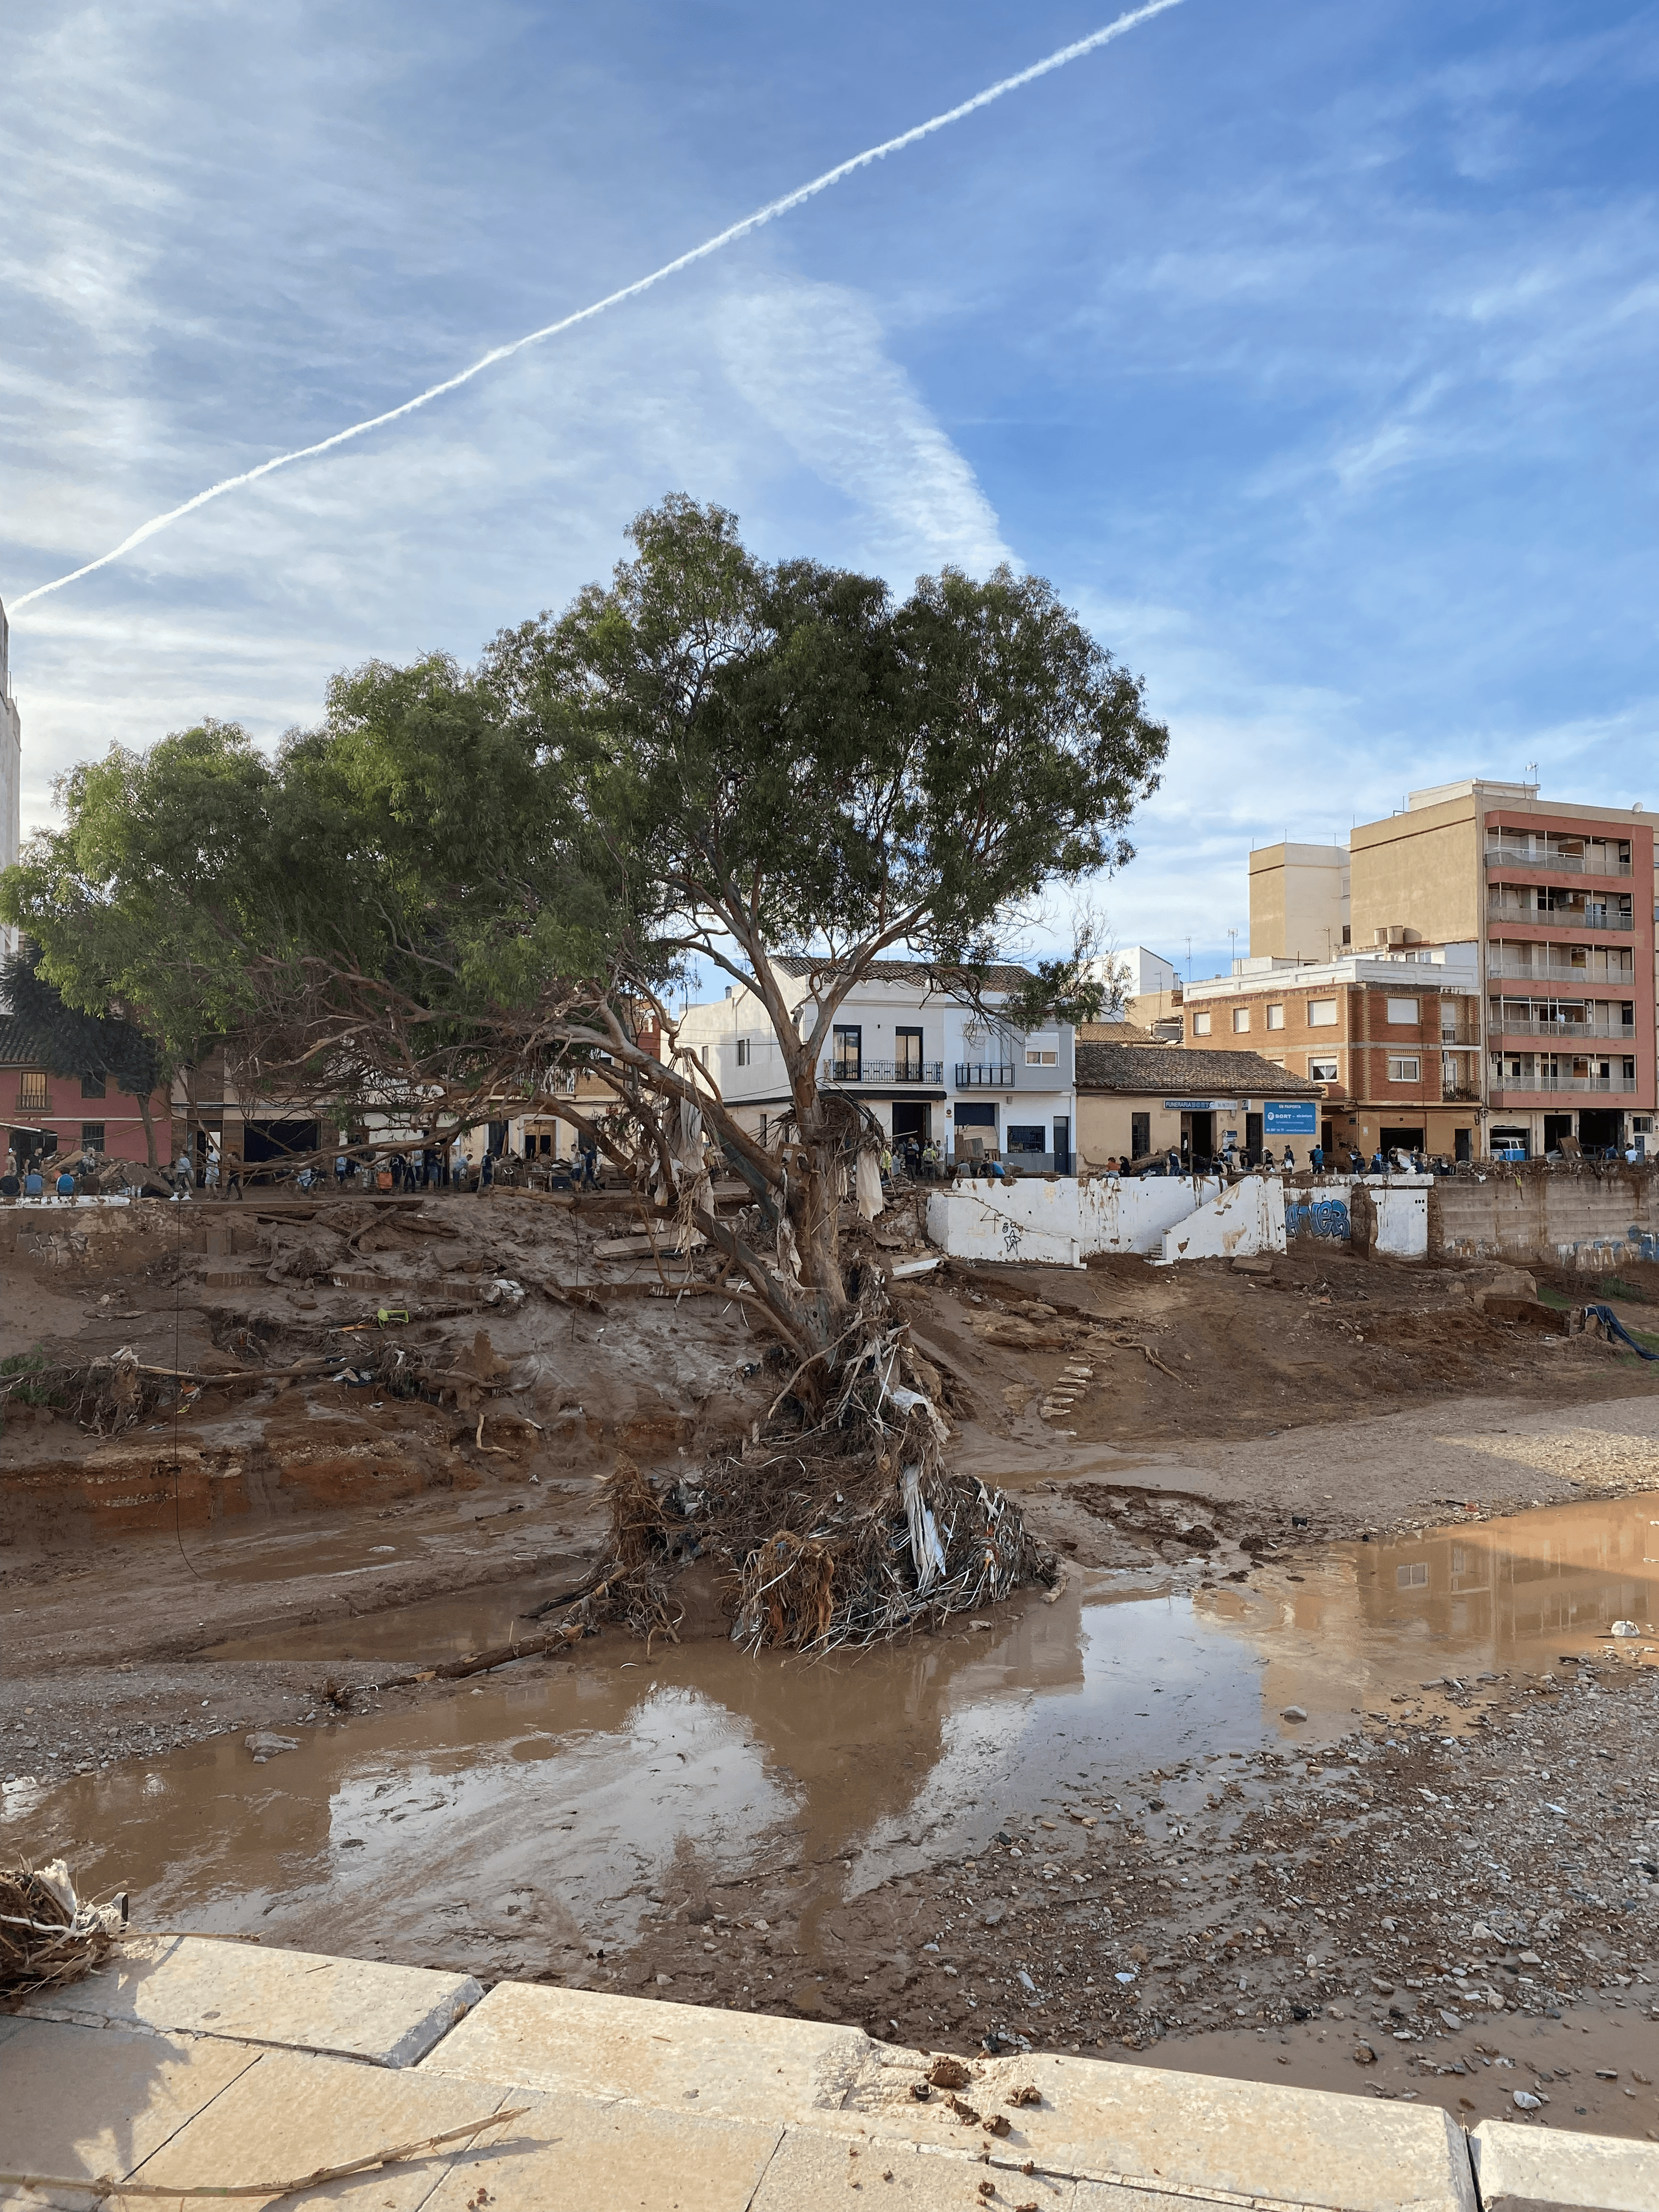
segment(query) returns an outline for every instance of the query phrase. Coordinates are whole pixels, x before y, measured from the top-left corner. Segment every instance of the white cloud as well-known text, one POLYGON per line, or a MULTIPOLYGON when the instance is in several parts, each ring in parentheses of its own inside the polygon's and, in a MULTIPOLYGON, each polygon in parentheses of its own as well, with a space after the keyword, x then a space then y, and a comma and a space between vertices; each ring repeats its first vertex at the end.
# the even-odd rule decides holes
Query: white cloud
POLYGON ((763 288, 728 291, 720 310, 716 342, 731 384, 813 472, 852 502, 875 565, 894 579, 951 563, 981 574, 1012 556, 1002 539, 996 515, 967 462, 887 352, 881 322, 868 298, 843 286, 781 280, 763 288))

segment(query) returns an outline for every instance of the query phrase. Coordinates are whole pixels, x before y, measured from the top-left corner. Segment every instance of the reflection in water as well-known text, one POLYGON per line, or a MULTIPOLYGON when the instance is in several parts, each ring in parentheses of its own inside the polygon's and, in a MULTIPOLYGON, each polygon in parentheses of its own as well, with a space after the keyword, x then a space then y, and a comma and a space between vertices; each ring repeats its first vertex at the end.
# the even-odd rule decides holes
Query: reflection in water
MULTIPOLYGON (((131 1886, 142 1925, 249 1930, 317 1948, 453 1959, 461 1949, 499 1972, 568 1967, 583 1948, 627 1946, 678 1854, 692 1853, 705 1880, 798 1868, 808 1905, 981 1843, 997 1821, 1086 1787, 1123 1797, 1136 1778, 1205 1753, 1347 1729, 1354 1710, 1427 1674, 1545 1664, 1619 1619, 1651 1620, 1659 1578, 1659 1498, 1546 1510, 1390 1547, 1355 1545, 1308 1566, 1304 1580, 1264 1572, 1260 1590, 1224 1585, 1189 1599, 1083 1586, 1052 1606, 1034 1596, 1006 1612, 988 1635, 960 1626, 903 1647, 813 1662, 702 1643, 645 1659, 640 1647, 611 1638, 579 1662, 437 1699, 422 1709, 301 1730, 301 1748, 256 1767, 236 1735, 40 1792, 9 1789, 0 1844, 43 1858, 64 1851, 87 1888, 131 1886), (1278 1717, 1292 1703, 1310 1714, 1305 1727, 1278 1717)), ((436 1657, 456 1625, 410 1607, 387 1642, 432 1639, 436 1657)))

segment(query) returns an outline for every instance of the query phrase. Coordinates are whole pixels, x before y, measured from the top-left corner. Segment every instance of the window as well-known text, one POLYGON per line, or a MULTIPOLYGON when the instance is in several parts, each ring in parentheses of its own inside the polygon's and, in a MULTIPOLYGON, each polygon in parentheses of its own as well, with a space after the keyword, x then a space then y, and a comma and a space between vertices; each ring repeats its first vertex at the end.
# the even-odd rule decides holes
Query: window
POLYGON ((1283 1004, 1270 1004, 1267 1009, 1267 1026, 1269 1030, 1283 1030, 1285 1024, 1285 1009, 1283 1004))
POLYGON ((749 1039, 740 1037, 736 1042, 736 1065, 740 1067, 750 1065, 750 1046, 749 1039))
POLYGON ((1237 1007, 1232 1010, 1232 1028, 1235 1033, 1248 1033, 1251 1027, 1251 1015, 1249 1007, 1237 1007))
POLYGON ((758 1117, 757 1138, 759 1145, 763 1150, 767 1149, 769 1131, 769 1116, 763 1111, 758 1117))
POLYGON ((895 1027, 895 1075, 896 1080, 903 1082, 921 1082, 923 1079, 923 1030, 918 1027, 895 1027))
POLYGON ((106 1125, 102 1122, 82 1122, 81 1134, 81 1144, 82 1151, 89 1149, 100 1152, 106 1149, 106 1125))
POLYGON ((1006 1130, 1006 1150, 1011 1153, 1044 1155, 1048 1149, 1046 1132, 1042 1125, 1011 1125, 1006 1130))
POLYGON ((86 1100, 100 1100, 106 1097, 106 1079, 102 1073, 84 1074, 81 1079, 81 1097, 86 1100))
POLYGON ((1026 1066, 1056 1066, 1058 1062, 1058 1039, 1056 1034, 1048 1033, 1032 1036, 1027 1038, 1024 1058, 1026 1066))
POLYGON ((859 1082, 861 1079, 861 1025, 836 1025, 833 1031, 835 1079, 841 1082, 859 1082))
POLYGON ((1195 1036, 1208 1036, 1212 1030, 1212 1017, 1210 1012, 1195 1012, 1193 1017, 1193 1031, 1195 1036))
POLYGON ((1414 1083, 1420 1079, 1420 1059, 1416 1056, 1401 1056, 1390 1055, 1388 1060, 1388 1080, 1391 1082, 1414 1083))
POLYGON ((1334 999, 1310 999, 1307 1003, 1307 1019, 1310 1026, 1335 1026, 1337 1023, 1337 1001, 1334 999))
POLYGON ((1315 1057, 1309 1060, 1308 1072, 1310 1080, 1334 1082, 1338 1079, 1338 1060, 1334 1057, 1315 1057))
POLYGON ((49 1105, 48 1081, 45 1072, 22 1071, 19 1077, 18 1106, 21 1110, 46 1111, 49 1105))
POLYGON ((1146 1158, 1151 1152, 1151 1113, 1132 1113, 1132 1133, 1131 1152, 1132 1160, 1146 1158))
POLYGON ((1395 1571, 1396 1588, 1404 1589, 1426 1587, 1428 1581, 1428 1565, 1426 1562, 1417 1562, 1398 1566, 1395 1571))
POLYGON ((1388 1024, 1416 1025, 1420 1021, 1420 1001, 1415 998, 1389 996, 1387 1000, 1386 1017, 1388 1024))

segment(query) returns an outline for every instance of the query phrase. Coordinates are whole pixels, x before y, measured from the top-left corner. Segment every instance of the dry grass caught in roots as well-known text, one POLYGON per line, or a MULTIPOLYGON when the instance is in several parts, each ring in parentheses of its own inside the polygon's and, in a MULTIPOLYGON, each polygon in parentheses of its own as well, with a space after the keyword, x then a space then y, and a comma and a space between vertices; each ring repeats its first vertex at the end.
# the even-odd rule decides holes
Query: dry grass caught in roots
POLYGON ((620 1620, 644 1638, 674 1634, 683 1614, 672 1592, 674 1578, 693 1559, 714 1559, 734 1595, 732 1639, 751 1650, 779 1645, 817 1652, 873 1644, 1001 1600, 1023 1583, 1054 1578, 1054 1556, 1030 1534, 1018 1508, 1008 1498, 950 1469, 943 1453, 944 1425, 924 1386, 938 1379, 902 1345, 902 1331, 861 1316, 872 1333, 832 1370, 828 1401, 786 1392, 746 1443, 656 1489, 621 1455, 611 1481, 612 1553, 597 1583, 563 1617, 574 1629, 620 1620))
POLYGON ((126 1921, 126 1898, 103 1904, 82 1904, 77 1898, 65 1863, 60 1859, 38 1869, 22 1861, 0 1869, 0 1999, 17 2000, 36 1990, 75 1981, 100 1964, 126 1921))

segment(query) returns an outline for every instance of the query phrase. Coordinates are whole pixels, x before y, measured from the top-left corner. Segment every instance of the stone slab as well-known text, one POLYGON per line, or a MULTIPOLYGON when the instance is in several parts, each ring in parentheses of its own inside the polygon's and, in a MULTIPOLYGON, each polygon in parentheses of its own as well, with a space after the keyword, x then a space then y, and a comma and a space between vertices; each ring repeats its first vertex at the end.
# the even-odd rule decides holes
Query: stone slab
MULTIPOLYGON (((1477 2212, 1473 2179, 1462 2132, 1445 2112, 1358 2097, 1048 2054, 976 2062, 960 2101, 988 2118, 999 2112, 1011 2124, 1008 2136, 985 2142, 993 2172, 1016 2171, 1029 2160, 1042 2170, 1134 2191, 1211 2192, 1223 2198, 1364 2212, 1477 2212), (1017 2089, 1035 2087, 1042 2101, 1030 2106, 1012 2102, 1017 2089)), ((902 2136, 944 2152, 981 2137, 962 2124, 944 2097, 917 2104, 909 2090, 925 2061, 916 2055, 872 2044, 869 2061, 836 2113, 824 2112, 812 2124, 833 2134, 862 2124, 874 2134, 902 2136)))
POLYGON ((777 2125, 715 2117, 701 2118, 566 2095, 532 2094, 530 2110, 500 2146, 485 2145, 459 2158, 422 2208, 424 2212, 466 2212, 483 2187, 490 2212, 747 2212, 782 2131, 777 2125))
MULTIPOLYGON (((237 2044, 15 2019, 0 2045, 0 2171, 91 2182, 111 2175, 124 2179, 257 2063, 258 2052, 237 2044)), ((82 2190, 24 2192, 17 2184, 0 2182, 0 2203, 81 2207, 94 2201, 82 2190)))
POLYGON ((1486 2212, 1653 2212, 1659 2204, 1659 2144, 1537 2129, 1508 2122, 1486 2120, 1472 2131, 1470 2145, 1486 2212))
POLYGON ((872 2045, 860 2029, 543 1985, 499 1983, 424 2061, 422 2069, 678 2110, 695 2106, 703 2113, 776 2122, 842 2105, 867 2069, 872 2045))
MULTIPOLYGON (((499 2087, 286 2051, 249 2052, 252 2063, 204 2110, 140 2166, 133 2179, 182 2189, 295 2180, 383 2149, 424 2140, 520 2102, 499 2087)), ((415 2159, 326 2185, 328 2202, 393 2212, 416 2212, 468 2145, 460 2142, 415 2159)), ((239 2201, 250 2208, 276 2203, 280 2191, 239 2201)))
POLYGON ((477 2002, 483 1990, 472 1977, 191 1936, 130 1938, 100 1971, 63 1990, 44 1992, 27 2001, 23 2011, 34 2018, 200 2033, 359 2058, 388 2067, 411 2067, 477 2002))

